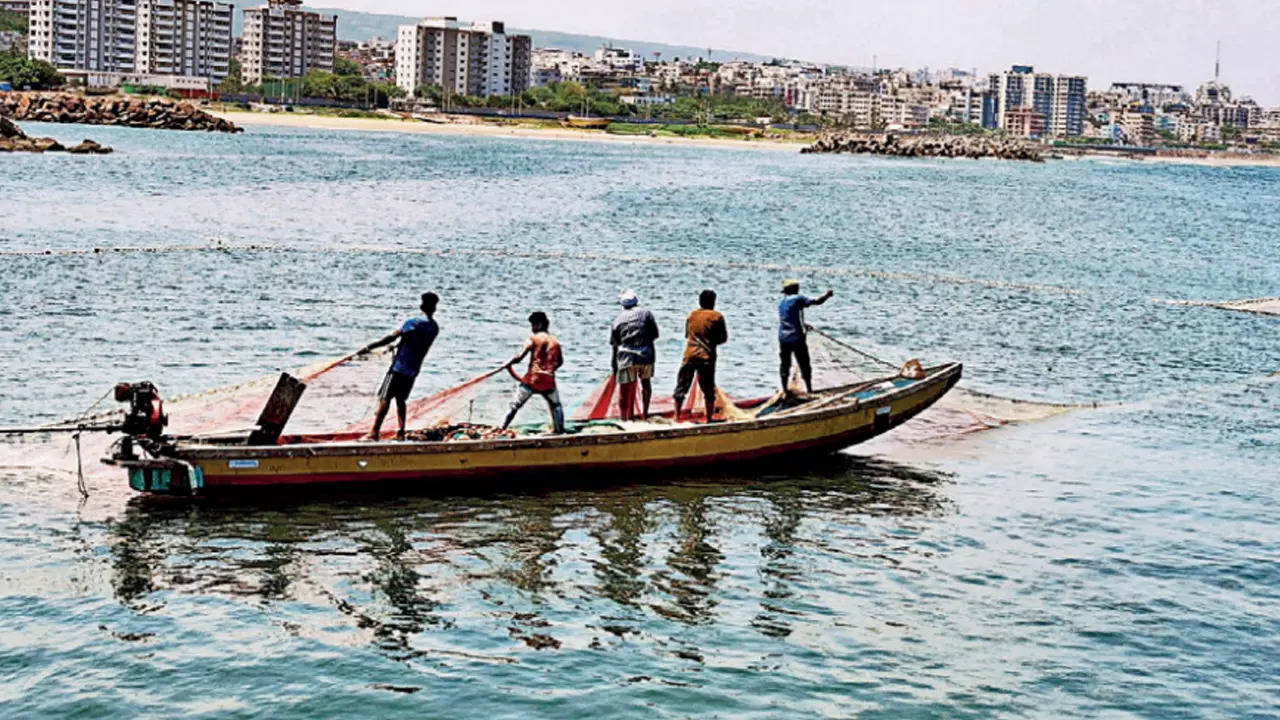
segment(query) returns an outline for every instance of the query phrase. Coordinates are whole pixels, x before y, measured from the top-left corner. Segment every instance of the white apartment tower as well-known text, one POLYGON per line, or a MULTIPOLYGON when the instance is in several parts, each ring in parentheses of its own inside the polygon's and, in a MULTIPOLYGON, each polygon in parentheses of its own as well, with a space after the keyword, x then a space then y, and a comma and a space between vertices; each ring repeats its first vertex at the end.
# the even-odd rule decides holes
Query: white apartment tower
POLYGON ((266 77, 300 77, 310 70, 332 71, 336 49, 336 16, 301 9, 302 0, 269 0, 267 5, 244 9, 243 47, 242 52, 242 78, 246 83, 258 84, 266 77))
POLYGON ((454 17, 431 17, 416 24, 399 26, 396 42, 396 83, 412 97, 420 86, 437 85, 450 94, 462 94, 478 96, 509 95, 523 92, 529 88, 532 64, 532 41, 529 35, 506 35, 503 22, 461 23, 454 17))
POLYGON ((137 10, 135 69, 138 73, 210 78, 212 84, 218 84, 228 76, 231 47, 232 5, 205 0, 151 0, 139 4, 137 10))
POLYGON ((990 76, 994 83, 996 123, 1002 129, 1007 129, 1010 111, 1028 109, 1041 116, 1047 134, 1058 137, 1072 137, 1083 135, 1086 106, 1087 78, 1083 76, 1034 73, 1031 66, 1015 66, 1009 71, 990 76))
POLYGON ((28 52, 31 57, 47 61, 61 69, 134 74, 174 75, 192 77, 207 77, 213 85, 226 78, 230 58, 232 5, 210 0, 31 0, 28 24, 29 31, 28 52))
POLYGON ((46 61, 61 69, 77 69, 127 73, 135 70, 137 0, 32 0, 28 18, 28 53, 30 57, 46 61))

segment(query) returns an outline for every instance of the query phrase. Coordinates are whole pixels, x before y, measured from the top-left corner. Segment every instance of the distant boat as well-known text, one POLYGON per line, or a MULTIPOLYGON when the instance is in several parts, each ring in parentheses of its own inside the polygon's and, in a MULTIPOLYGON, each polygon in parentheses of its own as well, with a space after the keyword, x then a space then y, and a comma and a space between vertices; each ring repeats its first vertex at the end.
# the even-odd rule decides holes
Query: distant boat
MULTIPOLYGON (((892 376, 825 389, 791 403, 762 399, 736 405, 747 413, 715 424, 685 423, 602 427, 603 432, 494 438, 360 442, 358 433, 259 437, 261 430, 234 435, 173 437, 163 435, 159 406, 142 405, 143 426, 123 438, 113 454, 102 461, 127 470, 131 487, 141 492, 182 495, 396 481, 406 482, 421 490, 471 490, 478 479, 537 475, 561 477, 587 472, 610 481, 626 471, 729 467, 733 464, 785 459, 798 462, 828 454, 888 432, 932 405, 961 379, 962 365, 951 363, 926 369, 920 379, 892 376)), ((272 416, 282 407, 285 418, 293 406, 276 402, 274 395, 262 417, 272 416)))
POLYGON ((603 129, 611 124, 612 120, 608 118, 604 118, 584 116, 569 115, 565 121, 569 126, 584 129, 603 129))

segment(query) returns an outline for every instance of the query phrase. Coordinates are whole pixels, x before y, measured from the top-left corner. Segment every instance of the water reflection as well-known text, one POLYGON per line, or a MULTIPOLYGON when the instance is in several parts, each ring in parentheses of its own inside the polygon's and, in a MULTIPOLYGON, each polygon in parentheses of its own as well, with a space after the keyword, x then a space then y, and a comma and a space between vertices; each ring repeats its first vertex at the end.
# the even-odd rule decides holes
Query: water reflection
POLYGON ((119 601, 139 611, 162 600, 162 591, 251 597, 262 603, 309 601, 323 615, 342 614, 380 650, 396 660, 420 656, 423 632, 451 630, 463 617, 498 616, 511 635, 535 647, 559 647, 545 614, 566 603, 596 619, 585 621, 620 637, 651 621, 691 625, 713 623, 728 594, 740 599, 746 565, 746 590, 756 611, 750 625, 766 637, 786 637, 803 609, 805 566, 796 553, 877 557, 884 539, 872 528, 863 541, 833 543, 823 528, 858 528, 874 517, 904 524, 948 512, 949 502, 940 490, 946 476, 887 462, 838 455, 810 467, 806 474, 677 478, 661 483, 462 496, 346 495, 312 501, 203 501, 195 504, 135 496, 108 531, 114 591, 119 601), (725 588, 725 577, 736 571, 732 588, 725 588))

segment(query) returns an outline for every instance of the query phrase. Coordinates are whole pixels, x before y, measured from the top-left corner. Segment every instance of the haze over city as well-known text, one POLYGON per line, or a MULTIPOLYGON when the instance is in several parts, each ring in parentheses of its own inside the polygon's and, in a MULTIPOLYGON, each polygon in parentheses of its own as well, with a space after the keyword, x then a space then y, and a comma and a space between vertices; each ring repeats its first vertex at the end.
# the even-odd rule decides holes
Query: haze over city
POLYGON ((565 31, 767 54, 828 63, 868 66, 873 60, 886 67, 951 67, 995 71, 1023 63, 1089 76, 1091 87, 1106 87, 1113 82, 1160 82, 1195 86, 1212 77, 1216 41, 1222 41, 1222 81, 1266 106, 1280 104, 1280 74, 1275 72, 1274 29, 1280 26, 1280 4, 1244 1, 1152 0, 1082 0, 1072 3, 1029 3, 1012 0, 983 0, 959 3, 942 0, 919 0, 910 4, 867 2, 836 3, 802 0, 782 5, 761 0, 744 0, 729 4, 703 0, 655 0, 641 5, 562 0, 528 3, 511 0, 474 0, 463 5, 417 0, 315 0, 313 6, 405 15, 452 15, 503 19, 512 27, 565 31))

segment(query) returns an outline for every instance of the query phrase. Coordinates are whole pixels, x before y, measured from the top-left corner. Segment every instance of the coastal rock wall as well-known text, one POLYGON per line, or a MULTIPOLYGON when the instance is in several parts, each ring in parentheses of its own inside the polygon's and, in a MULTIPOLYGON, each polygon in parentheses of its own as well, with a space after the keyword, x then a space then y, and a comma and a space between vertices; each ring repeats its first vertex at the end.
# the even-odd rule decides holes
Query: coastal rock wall
POLYGON ((1043 158, 1039 148, 1021 140, 995 136, 953 136, 839 132, 823 135, 812 145, 801 149, 801 153, 841 153, 870 154, 907 157, 993 158, 1042 162, 1043 158))
POLYGON ((84 96, 62 93, 1 93, 0 98, 0 113, 16 120, 103 125, 114 125, 144 128, 224 132, 235 133, 243 131, 240 127, 198 109, 190 103, 161 99, 126 98, 111 96, 84 96))
POLYGON ((75 154, 105 154, 113 152, 112 148, 101 145, 91 140, 86 139, 79 144, 68 148, 52 138, 31 138, 15 123, 6 117, 0 115, 0 152, 34 152, 38 153, 64 151, 75 154))

